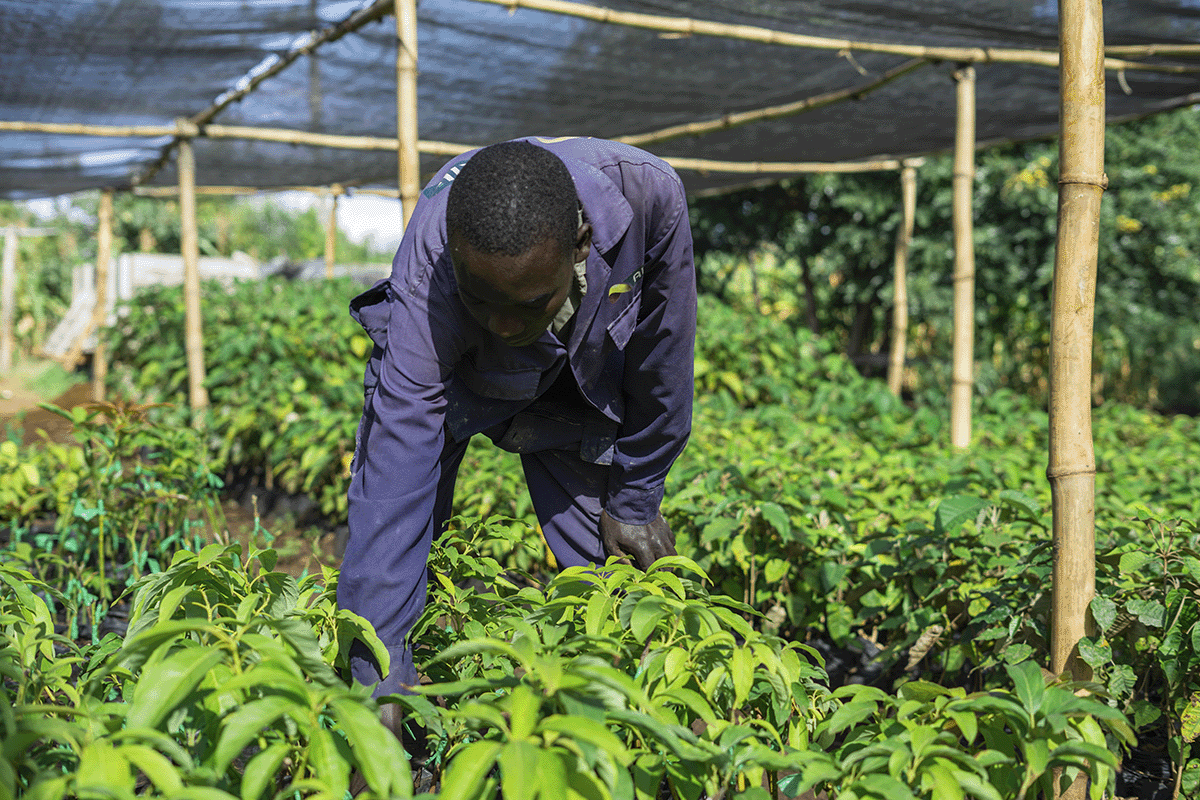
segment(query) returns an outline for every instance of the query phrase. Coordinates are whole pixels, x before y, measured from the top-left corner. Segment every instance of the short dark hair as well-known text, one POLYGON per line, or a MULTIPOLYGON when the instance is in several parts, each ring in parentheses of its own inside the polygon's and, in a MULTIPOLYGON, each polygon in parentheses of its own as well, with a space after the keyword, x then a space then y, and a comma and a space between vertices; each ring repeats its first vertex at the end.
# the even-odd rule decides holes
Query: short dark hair
POLYGON ((567 251, 574 247, 578 225, 578 199, 571 175, 562 161, 548 150, 525 141, 510 141, 486 147, 470 158, 451 184, 447 201, 447 230, 450 235, 458 234, 478 252, 515 256, 548 239, 556 241, 567 251))

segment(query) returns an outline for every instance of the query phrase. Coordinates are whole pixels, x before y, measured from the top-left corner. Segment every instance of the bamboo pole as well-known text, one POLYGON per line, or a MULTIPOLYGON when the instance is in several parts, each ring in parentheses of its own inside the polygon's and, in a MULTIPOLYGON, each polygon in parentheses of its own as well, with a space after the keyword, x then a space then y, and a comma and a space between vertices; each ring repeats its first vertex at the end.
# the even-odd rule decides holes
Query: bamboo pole
POLYGON ((727 114, 715 120, 677 125, 646 133, 617 137, 617 141, 639 146, 689 135, 698 135, 763 120, 776 119, 821 108, 848 99, 858 99, 931 62, 923 59, 913 59, 885 73, 877 79, 862 86, 847 88, 784 104, 744 112, 727 114))
MULTIPOLYGON (((935 47, 876 42, 861 42, 800 34, 747 25, 738 25, 690 18, 663 16, 621 11, 565 0, 474 0, 480 2, 503 6, 511 11, 524 8, 685 36, 706 35, 794 47, 829 50, 885 53, 936 61, 949 61, 967 64, 980 63, 1018 63, 1058 67, 1058 52, 1027 49, 963 47, 935 47)), ((1108 57, 1104 62, 1107 69, 1143 70, 1176 73, 1200 71, 1200 67, 1188 65, 1154 65, 1108 57)))
POLYGON ((325 253, 325 274, 327 279, 332 279, 336 254, 337 218, 337 209, 339 197, 342 192, 342 187, 336 184, 329 190, 329 209, 326 232, 325 253))
POLYGON ((204 386, 205 372, 201 318, 201 305, 198 260, 199 254, 195 194, 195 162, 190 139, 181 139, 178 148, 178 167, 181 222, 181 249, 184 265, 185 333, 185 344, 189 390, 189 404, 194 413, 207 409, 208 399, 204 386))
POLYGON ((953 220, 955 265, 953 282, 954 288, 954 334, 952 368, 951 421, 951 443, 954 448, 964 449, 969 447, 971 434, 971 408, 974 371, 973 346, 975 269, 974 264, 972 210, 974 170, 975 126, 975 69, 966 65, 955 72, 958 115, 956 128, 953 182, 953 220))
MULTIPOLYGON (((104 189, 101 194, 98 212, 97 257, 95 279, 96 304, 92 320, 93 325, 99 328, 107 317, 108 307, 108 283, 109 267, 112 256, 114 211, 113 204, 113 189, 104 189)), ((92 362, 92 401, 102 403, 105 399, 105 383, 107 372, 107 356, 103 336, 98 336, 92 362)))
POLYGON ((888 386, 893 395, 899 397, 902 390, 906 351, 906 341, 908 321, 907 276, 907 256, 913 233, 916 197, 916 167, 906 161, 901 174, 902 202, 902 221, 897 233, 894 258, 894 288, 892 332, 888 374, 888 386))
POLYGON ((1090 632, 1089 604, 1095 592, 1094 531, 1095 462, 1091 423, 1091 374, 1094 309, 1098 252, 1098 217, 1107 180, 1103 172, 1105 111, 1104 74, 1099 67, 1103 33, 1101 0, 1060 0, 1060 40, 1064 56, 1061 74, 1061 121, 1058 226, 1052 302, 1048 477, 1052 492, 1054 560, 1050 667, 1056 675, 1069 671, 1075 678, 1090 678, 1090 671, 1076 651, 1078 640, 1090 632))
POLYGON ((397 55, 396 59, 398 183, 402 207, 402 225, 406 228, 417 201, 420 188, 418 141, 417 70, 418 45, 417 34, 416 0, 397 0, 395 11, 397 31, 397 55))
POLYGON ((16 227, 9 227, 4 230, 4 245, 2 261, 0 265, 0 375, 6 375, 12 371, 15 348, 15 338, 13 330, 15 309, 16 264, 18 245, 18 236, 16 227))

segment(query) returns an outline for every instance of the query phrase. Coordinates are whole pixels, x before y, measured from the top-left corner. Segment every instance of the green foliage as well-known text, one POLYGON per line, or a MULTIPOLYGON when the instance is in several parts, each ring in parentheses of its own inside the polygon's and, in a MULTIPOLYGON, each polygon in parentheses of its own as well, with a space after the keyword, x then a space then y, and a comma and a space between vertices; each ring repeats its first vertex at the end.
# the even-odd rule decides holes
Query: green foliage
MULTIPOLYGON (((383 649, 369 627, 354 615, 334 608, 332 590, 313 577, 300 582, 273 570, 274 551, 252 551, 243 563, 239 547, 213 544, 198 553, 179 552, 168 570, 142 579, 134 589, 134 613, 126 640, 107 639, 91 653, 54 663, 50 676, 87 657, 78 686, 39 703, 21 686, 0 695, 0 725, 4 726, 0 782, 9 797, 181 795, 243 799, 297 794, 311 797, 342 797, 352 770, 360 770, 370 787, 367 796, 410 797, 411 779, 403 750, 377 718, 364 689, 347 687, 332 666, 344 662, 350 639, 359 639, 377 650, 383 649)), ((44 634, 45 614, 35 595, 17 593, 17 605, 40 624, 42 651, 50 638, 44 634)), ((7 650, 15 639, 28 650, 25 640, 6 635, 7 650)))
MULTIPOLYGON (((834 335, 841 348, 868 370, 880 366, 889 346, 893 242, 900 223, 899 182, 894 174, 806 176, 778 185, 692 201, 692 220, 700 262, 700 287, 723 298, 785 320, 791 325, 834 335)), ((1189 108, 1110 128, 1106 137, 1108 187, 1101 209, 1094 359, 1096 397, 1195 413, 1200 377, 1200 343, 1192 326, 1180 325, 1200 299, 1200 273, 1195 255, 1200 249, 1193 188, 1200 185, 1200 161, 1191 145, 1200 129, 1200 110, 1189 108)), ((974 339, 978 389, 1006 387, 1044 399, 1048 381, 1050 294, 1055 244, 1057 144, 1052 142, 992 148, 977 154, 973 206, 976 295, 974 339)), ((931 158, 918 172, 917 210, 908 266, 910 387, 948 389, 952 326, 952 159, 947 156, 931 158)))
MULTIPOLYGON (((345 488, 355 429, 362 406, 362 364, 371 347, 369 340, 345 309, 358 288, 348 279, 317 282, 239 282, 229 291, 209 283, 204 293, 215 300, 204 304, 206 382, 210 408, 204 423, 210 438, 212 469, 277 485, 290 493, 306 492, 319 501, 323 512, 335 518, 346 514, 345 488)), ((113 367, 110 373, 114 390, 143 402, 171 401, 178 410, 166 419, 176 425, 186 424, 187 368, 183 349, 185 318, 181 290, 177 288, 157 288, 141 294, 131 312, 111 334, 113 367)))
MULTIPOLYGON (((838 798, 1015 798, 1056 796, 1054 769, 1062 769, 1057 789, 1063 790, 1082 774, 1090 781, 1089 798, 1111 797, 1116 761, 1106 744, 1106 733, 1130 744, 1134 740, 1122 714, 1089 696, 1073 694, 1074 684, 1050 683, 1033 663, 1026 662, 1006 669, 1011 689, 972 694, 923 682, 905 683, 894 697, 870 686, 846 686, 832 695, 845 703, 817 728, 817 740, 828 748, 841 733, 841 742, 814 772, 824 776, 838 798)), ((802 771, 787 788, 810 789, 814 782, 802 771)))
POLYGON ((1099 555, 1098 591, 1090 606, 1099 633, 1080 642, 1080 654, 1139 728, 1165 728, 1171 759, 1182 774, 1183 789, 1190 795, 1200 788, 1200 750, 1191 747, 1196 738, 1195 722, 1189 732, 1189 712, 1194 719, 1200 684, 1200 529, 1194 521, 1162 520, 1145 511, 1131 526, 1136 537, 1099 555))
MULTIPOLYGON (((41 447, 20 448, 12 442, 0 443, 0 462, 14 477, 0 485, 0 525, 9 530, 8 557, 25 566, 50 585, 58 587, 91 626, 93 638, 99 637, 99 624, 116 596, 144 573, 158 570, 177 549, 196 546, 199 531, 215 510, 220 481, 208 470, 202 440, 193 429, 158 425, 149 419, 151 407, 102 403, 68 410, 44 406, 73 422, 75 445, 47 442, 41 447)), ((72 633, 77 620, 71 617, 72 633)))

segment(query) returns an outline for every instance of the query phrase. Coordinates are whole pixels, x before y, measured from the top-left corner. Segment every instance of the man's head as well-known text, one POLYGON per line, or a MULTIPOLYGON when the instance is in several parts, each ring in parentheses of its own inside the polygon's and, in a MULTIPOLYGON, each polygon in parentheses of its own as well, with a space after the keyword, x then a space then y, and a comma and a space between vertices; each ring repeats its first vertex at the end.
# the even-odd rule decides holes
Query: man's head
POLYGON ((591 225, 579 223, 577 194, 570 173, 559 158, 544 148, 525 142, 507 142, 482 149, 467 162, 450 186, 447 204, 448 243, 461 298, 469 313, 483 326, 512 346, 534 343, 547 328, 570 293, 574 278, 573 264, 586 258, 590 247, 591 225))

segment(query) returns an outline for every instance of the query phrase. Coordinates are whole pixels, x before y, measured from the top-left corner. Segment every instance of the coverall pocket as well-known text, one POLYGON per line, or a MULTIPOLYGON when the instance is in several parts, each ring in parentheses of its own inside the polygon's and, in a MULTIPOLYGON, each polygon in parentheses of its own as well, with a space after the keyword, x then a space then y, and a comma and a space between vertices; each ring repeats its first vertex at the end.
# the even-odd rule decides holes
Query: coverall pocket
POLYGON ((624 350, 630 339, 636 327, 640 305, 640 293, 631 298, 628 304, 607 327, 608 336, 618 349, 624 350))

